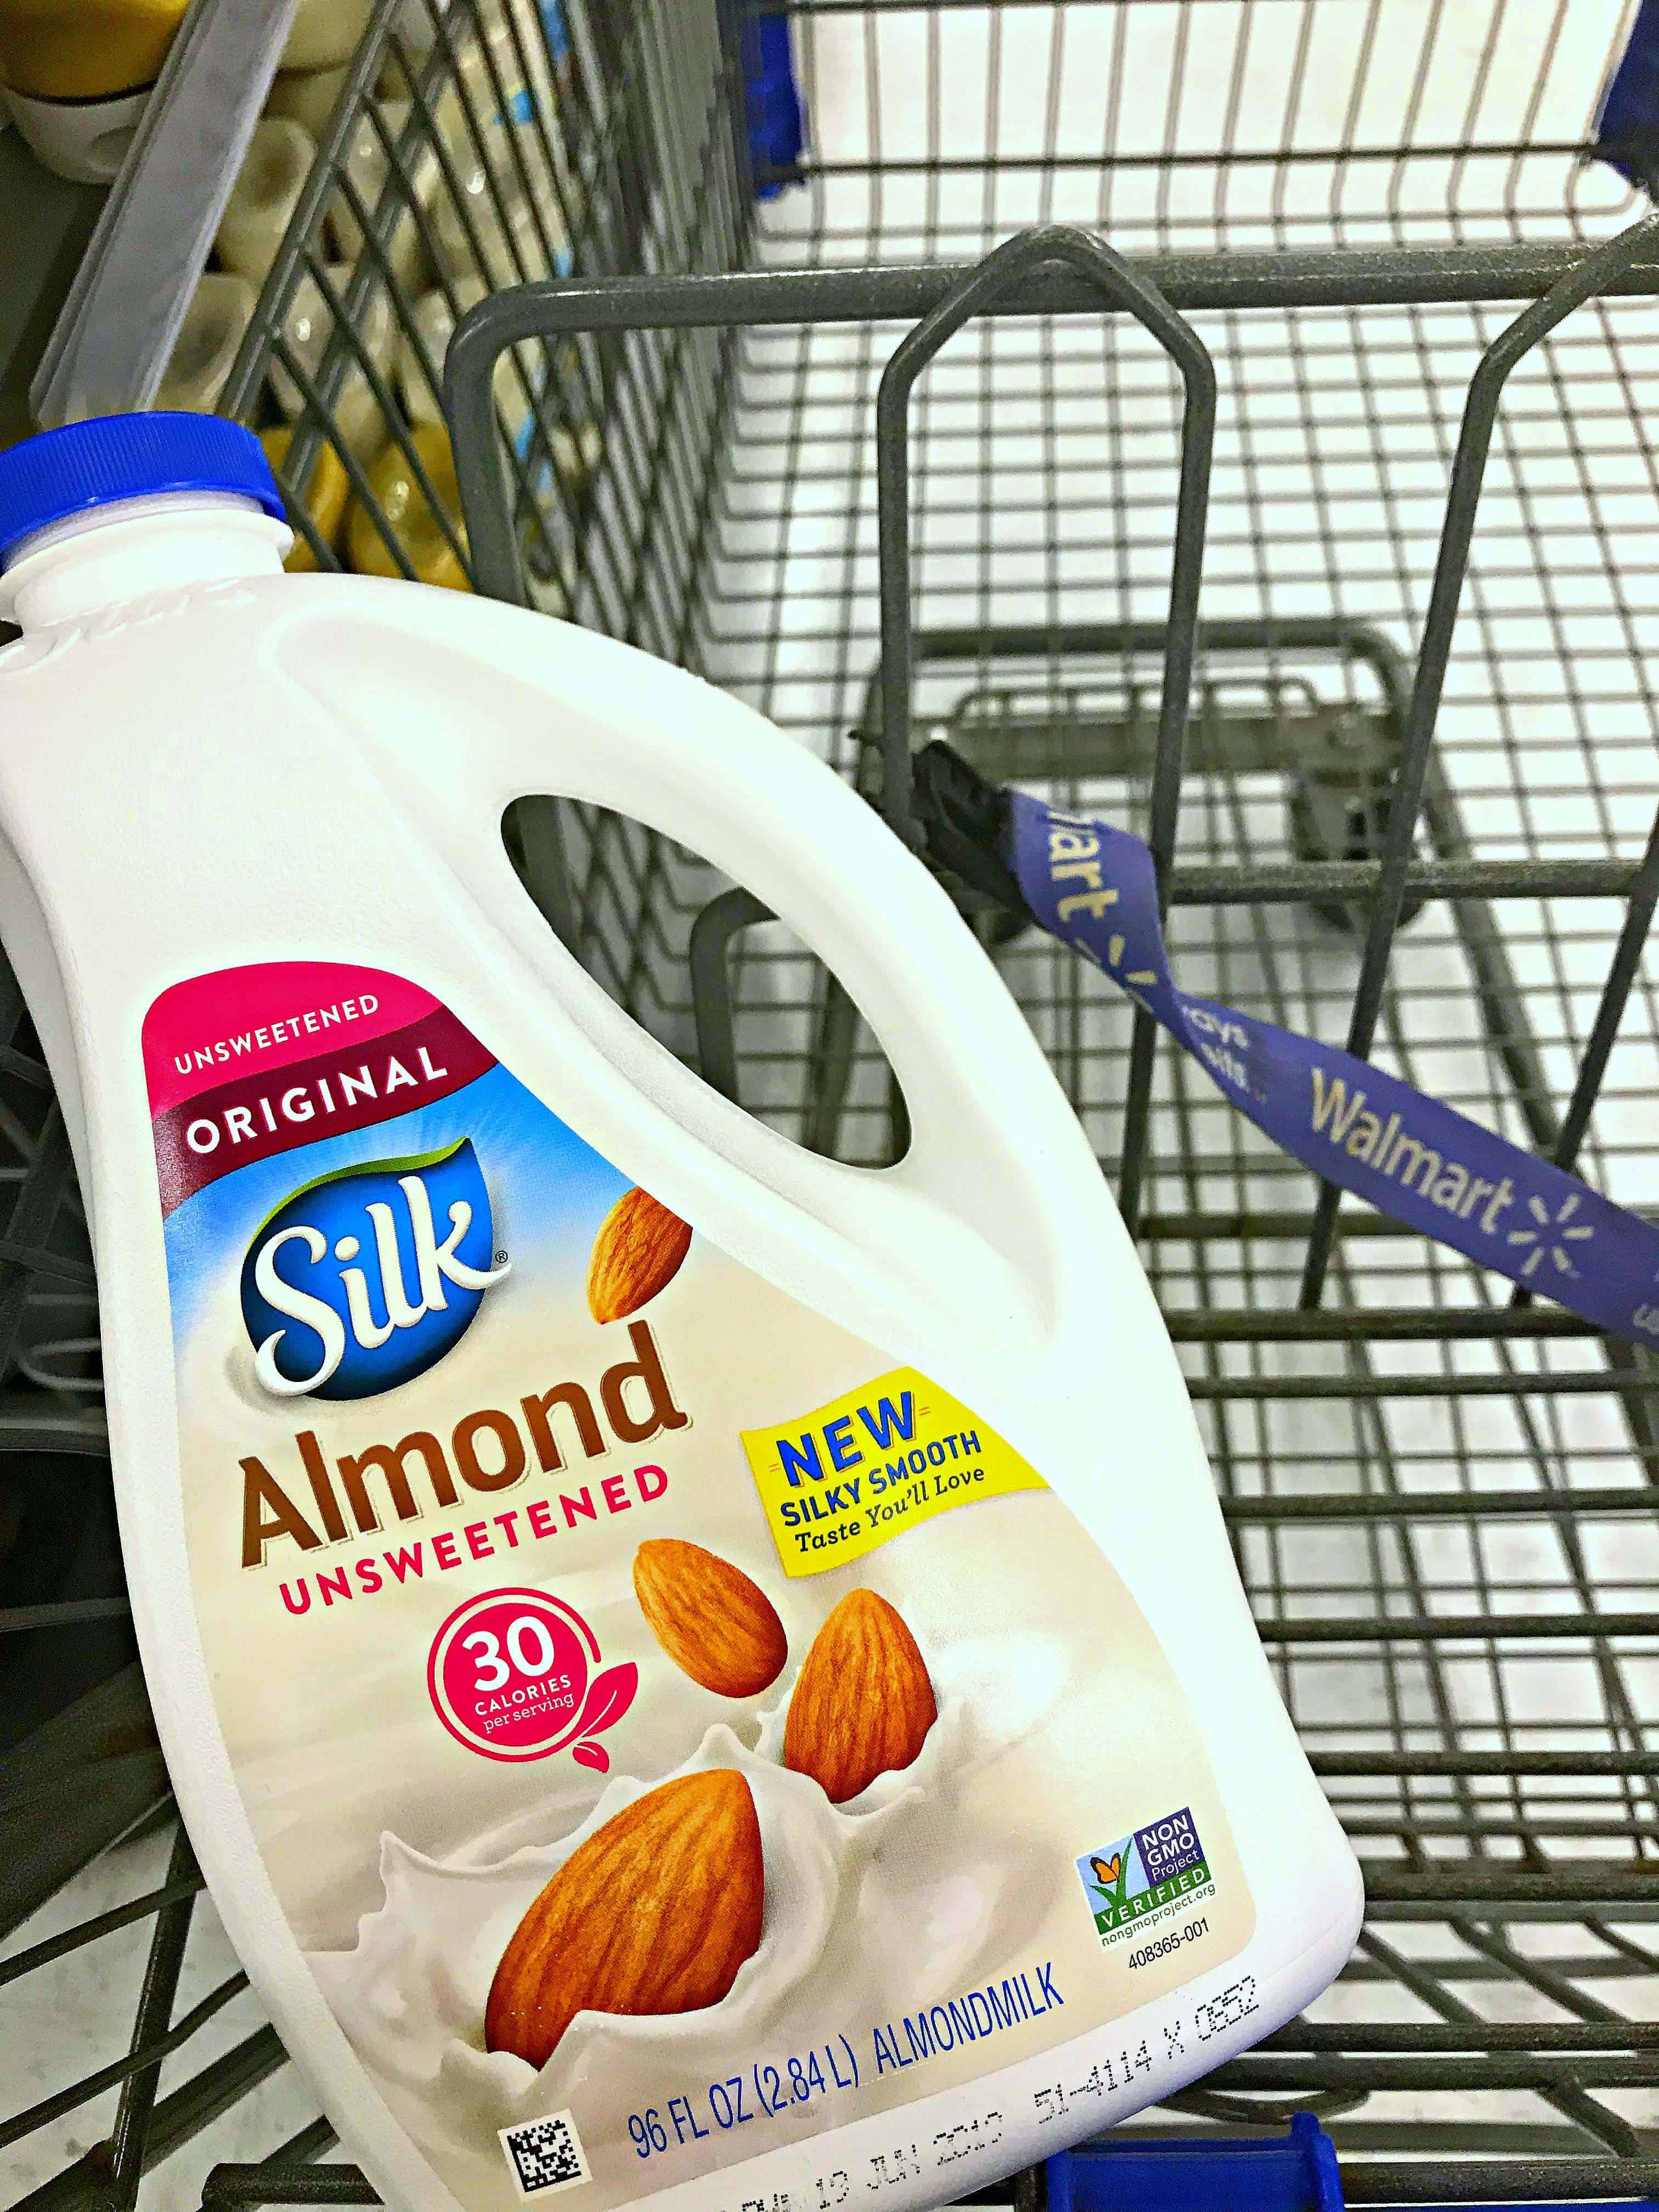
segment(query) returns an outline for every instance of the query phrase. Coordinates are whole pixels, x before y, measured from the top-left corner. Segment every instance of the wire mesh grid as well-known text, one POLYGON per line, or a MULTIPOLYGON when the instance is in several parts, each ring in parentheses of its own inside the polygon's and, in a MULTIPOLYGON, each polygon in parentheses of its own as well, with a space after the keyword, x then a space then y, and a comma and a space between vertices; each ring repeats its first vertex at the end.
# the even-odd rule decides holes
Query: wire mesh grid
MULTIPOLYGON (((1647 1108, 1659 1024, 1639 954, 1653 891, 1655 487, 1643 414, 1656 256, 1638 242, 1592 299, 1521 355, 1501 398, 1413 838, 1389 856, 1460 420, 1473 374, 1519 304, 1635 212, 1620 180, 1582 158, 1597 82, 1623 32, 1619 9, 1500 5, 1480 12, 1403 0, 1182 0, 1091 6, 842 5, 792 10, 811 153, 758 206, 733 125, 743 25, 700 6, 573 17, 559 91, 571 149, 545 149, 538 206, 562 210, 551 264, 497 270, 477 229, 471 274, 574 274, 484 315, 471 380, 489 394, 458 485, 420 478, 410 392, 368 345, 376 299, 418 341, 417 299, 393 256, 411 226, 453 319, 430 179, 463 44, 422 39, 384 4, 225 403, 246 418, 293 412, 286 486, 297 509, 329 443, 400 573, 422 573, 435 535, 468 577, 684 660, 758 706, 882 801, 886 716, 875 422, 878 381, 915 319, 1009 229, 1068 220, 1139 258, 1202 337, 1218 378, 1199 653, 1170 871, 1171 954, 1186 988, 1339 1039, 1382 927, 1374 1056, 1439 1097, 1580 1170, 1627 1205, 1659 1207, 1647 1108), (378 499, 340 396, 357 371, 414 488, 412 520, 378 499), (335 307, 319 352, 294 342, 290 296, 307 279, 335 307), (349 153, 366 121, 387 177, 354 188, 349 153), (611 271, 705 272, 711 282, 628 288, 611 271), (337 279, 342 198, 368 243, 337 279)), ((1626 2195, 1658 2184, 1654 1399, 1644 1359, 1349 1202, 1311 1284, 1313 1182, 1227 1109, 1204 1077, 1161 1049, 1138 1076, 1132 1010, 1059 947, 987 931, 1101 1158, 1121 1183, 1127 1149, 1140 1243, 1182 1348, 1243 1571, 1291 1710, 1368 1869, 1362 1947, 1340 1983, 1304 2021, 1152 2118, 1200 2130, 1272 2121, 1310 2104, 1328 2116, 1354 2201, 1626 2195)), ((85 1503, 104 1546, 43 1630, 17 1614, 9 1890, 19 1923, 1 1972, 28 2048, 51 2015, 94 2014, 128 2087, 40 2085, 10 2131, 22 2183, 52 2203, 368 2201, 244 1990, 161 1804, 163 1782, 124 1628, 87 1346, 90 1279, 59 1127, 14 1000, 1 1081, 15 1157, 0 1317, 10 1364, 4 1463, 30 1500, 58 1484, 85 1503), (35 1689, 74 1632, 107 1638, 65 1713, 35 1689)), ((986 772, 1155 830, 1182 394, 1166 354, 1129 319, 1039 274, 1022 307, 969 323, 925 371, 909 410, 911 635, 905 672, 916 736, 945 733, 986 772)), ((595 973, 659 1035, 787 1133, 866 1164, 905 1140, 885 1062, 833 986, 783 928, 637 823, 549 804, 520 807, 508 842, 534 895, 595 973)), ((470 167, 513 201, 481 101, 470 167)))
POLYGON ((1582 159, 1601 76, 1630 12, 1617 1, 1505 0, 1478 11, 1431 0, 1363 0, 1342 8, 1312 0, 1160 0, 1127 9, 1107 0, 996 0, 800 1, 792 10, 813 143, 809 158, 775 173, 801 179, 807 190, 769 205, 764 238, 805 245, 805 259, 856 262, 975 253, 1017 228, 1071 222, 1099 229, 1123 246, 1178 252, 1434 245, 1595 233, 1625 187, 1582 159))
MULTIPOLYGON (((688 139, 684 88, 726 67, 714 20, 694 9, 672 22, 654 7, 627 15, 526 0, 410 0, 401 8, 381 2, 374 15, 220 404, 262 430, 299 539, 289 565, 400 576, 468 590, 473 576, 441 398, 445 349, 457 321, 497 289, 571 273, 726 263, 738 246, 732 177, 715 195, 670 155, 688 139)), ((502 358, 492 389, 532 604, 546 612, 567 612, 580 575, 602 568, 605 549, 587 544, 593 488, 609 434, 617 482, 639 484, 659 445, 665 391, 623 368, 615 350, 574 337, 554 349, 529 344, 502 358)))

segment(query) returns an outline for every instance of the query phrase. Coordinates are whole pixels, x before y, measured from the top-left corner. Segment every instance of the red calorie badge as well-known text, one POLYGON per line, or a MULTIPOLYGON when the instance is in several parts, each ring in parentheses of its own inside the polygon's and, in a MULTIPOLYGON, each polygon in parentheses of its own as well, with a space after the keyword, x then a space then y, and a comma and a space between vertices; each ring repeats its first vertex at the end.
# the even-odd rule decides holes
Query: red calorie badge
POLYGON ((452 1613, 435 1636, 428 1662, 428 1692, 440 1720, 459 1743, 484 1756, 504 1760, 540 1759, 570 1747, 576 1760, 603 1773, 609 1767, 609 1753, 593 1738, 620 1719, 631 1705, 638 1683, 634 1662, 601 1669, 599 1641, 580 1613, 548 1592, 510 1588, 477 1595, 452 1613))

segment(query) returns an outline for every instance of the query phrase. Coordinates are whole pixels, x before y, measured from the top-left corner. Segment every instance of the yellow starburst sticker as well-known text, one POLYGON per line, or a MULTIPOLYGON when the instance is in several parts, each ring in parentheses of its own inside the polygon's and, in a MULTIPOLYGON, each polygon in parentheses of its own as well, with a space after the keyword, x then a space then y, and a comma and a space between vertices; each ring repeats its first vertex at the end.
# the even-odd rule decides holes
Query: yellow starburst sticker
POLYGON ((744 1446, 784 1570, 792 1577, 812 1575, 854 1559, 940 1513, 994 1496, 1048 1486, 1017 1451, 960 1401, 915 1369, 899 1367, 813 1410, 764 1428, 742 1432, 744 1446))

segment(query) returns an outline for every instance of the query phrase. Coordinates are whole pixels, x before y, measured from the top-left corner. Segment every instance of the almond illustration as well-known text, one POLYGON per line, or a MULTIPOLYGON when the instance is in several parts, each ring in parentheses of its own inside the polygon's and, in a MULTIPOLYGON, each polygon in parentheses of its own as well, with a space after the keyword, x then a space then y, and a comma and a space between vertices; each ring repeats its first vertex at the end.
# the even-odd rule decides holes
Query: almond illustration
POLYGON ((624 1193, 601 1224, 592 1246, 586 1285, 587 1302, 594 1321, 602 1324, 633 1314, 668 1285, 684 1261, 693 1234, 689 1225, 639 1187, 624 1193))
POLYGON ((810 1650, 792 1697, 786 1723, 784 1763, 789 1769, 816 1778, 832 1802, 839 1804, 858 1795, 884 1771, 902 1770, 915 1761, 938 1714, 933 1691, 920 1649, 902 1618, 887 1600, 860 1588, 844 1595, 823 1622, 810 1650))
POLYGON ((788 1656, 786 1635, 777 1613, 762 1589, 735 1565, 701 1546, 678 1539, 656 1539, 639 1545, 632 1575, 638 1601, 654 1637, 672 1661, 698 1685, 724 1698, 755 1697, 775 1682, 788 1656))
POLYGON ((573 2019, 582 2010, 639 2016, 688 2013, 720 2002, 760 1943, 765 1888, 759 1825, 748 1782, 734 1771, 715 1769, 664 1783, 617 1814, 585 1841, 541 1891, 511 1938, 493 1978, 485 2011, 485 2049, 511 2051, 537 2069, 544 2065, 573 2019))

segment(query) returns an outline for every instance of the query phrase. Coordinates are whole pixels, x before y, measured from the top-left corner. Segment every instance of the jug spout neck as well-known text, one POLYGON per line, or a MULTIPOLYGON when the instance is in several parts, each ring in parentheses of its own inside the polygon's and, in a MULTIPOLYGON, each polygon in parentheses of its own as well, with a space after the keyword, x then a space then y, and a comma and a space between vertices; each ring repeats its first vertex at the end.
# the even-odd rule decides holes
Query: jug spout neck
POLYGON ((45 526, 9 547, 0 578, 0 617, 27 632, 74 621, 153 592, 206 581, 277 574, 292 537, 286 526, 264 513, 257 501, 235 494, 196 490, 154 494, 103 505, 45 526))

